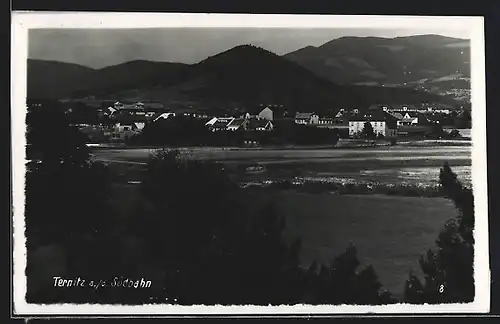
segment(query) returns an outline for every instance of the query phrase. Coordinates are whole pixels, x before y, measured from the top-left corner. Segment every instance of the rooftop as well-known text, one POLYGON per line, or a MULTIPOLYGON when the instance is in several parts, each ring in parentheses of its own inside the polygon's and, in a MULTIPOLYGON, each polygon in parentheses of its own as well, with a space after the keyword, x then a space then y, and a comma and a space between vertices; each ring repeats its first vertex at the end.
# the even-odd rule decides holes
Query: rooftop
POLYGON ((398 119, 394 116, 388 113, 381 111, 371 111, 373 112, 369 112, 364 115, 360 115, 350 118, 350 121, 355 121, 366 122, 370 121, 377 122, 386 122, 388 127, 391 128, 396 128, 397 126, 397 121, 398 119))
POLYGON ((392 112, 394 113, 389 113, 393 116, 399 120, 402 120, 404 117, 402 113, 396 112, 392 112))
POLYGON ((267 124, 271 122, 270 121, 263 119, 251 119, 249 123, 249 127, 252 129, 261 128, 266 127, 267 124))
POLYGON ((210 127, 215 128, 226 128, 232 120, 218 120, 210 127))
POLYGON ((227 126, 232 126, 237 127, 242 125, 245 121, 245 119, 243 118, 239 118, 235 119, 228 123, 227 126))

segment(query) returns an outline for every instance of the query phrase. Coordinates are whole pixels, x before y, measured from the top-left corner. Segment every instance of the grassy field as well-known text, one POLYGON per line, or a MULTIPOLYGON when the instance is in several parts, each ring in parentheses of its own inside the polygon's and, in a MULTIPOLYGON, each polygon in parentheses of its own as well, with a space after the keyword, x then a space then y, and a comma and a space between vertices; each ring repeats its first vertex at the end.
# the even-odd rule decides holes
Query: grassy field
POLYGON ((265 198, 264 200, 275 199, 277 208, 287 221, 286 236, 289 240, 295 237, 302 237, 301 263, 308 265, 315 260, 328 264, 352 242, 358 249, 358 255, 363 265, 373 265, 383 285, 395 295, 401 297, 404 290, 404 285, 410 270, 414 270, 416 274, 422 275, 418 261, 421 254, 434 247, 439 232, 447 220, 455 215, 456 211, 452 202, 443 198, 398 197, 379 195, 358 195, 306 194, 291 192, 281 192, 265 198))

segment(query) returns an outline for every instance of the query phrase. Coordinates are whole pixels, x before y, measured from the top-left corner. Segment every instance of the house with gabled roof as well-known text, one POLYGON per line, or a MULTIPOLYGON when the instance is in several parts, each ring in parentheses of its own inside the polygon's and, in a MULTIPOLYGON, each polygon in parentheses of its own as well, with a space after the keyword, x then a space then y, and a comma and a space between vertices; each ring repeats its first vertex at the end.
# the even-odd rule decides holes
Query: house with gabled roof
POLYGON ((235 120, 235 118, 233 117, 214 117, 205 124, 212 131, 216 131, 227 130, 227 126, 235 120))
POLYGON ((230 131, 242 130, 246 130, 248 125, 249 119, 243 118, 236 118, 227 124, 226 129, 230 131))
POLYGON ((402 119, 398 120, 398 126, 409 125, 417 125, 419 121, 419 118, 418 113, 412 112, 405 112, 402 119))
POLYGON ((397 135, 397 118, 390 114, 386 112, 382 111, 370 111, 366 113, 367 114, 352 117, 349 121, 349 136, 356 136, 362 132, 367 122, 371 124, 373 131, 375 135, 381 135, 385 137, 393 137, 397 135))
POLYGON ((106 107, 108 108, 104 109, 103 113, 106 115, 110 116, 117 112, 117 109, 113 107, 106 107))
POLYGON ((317 124, 319 123, 319 115, 313 112, 307 112, 305 113, 297 112, 295 116, 295 123, 298 124, 304 125, 317 124))
POLYGON ((249 130, 258 131, 270 131, 274 130, 274 125, 272 121, 264 119, 250 119, 249 122, 248 128, 249 130))

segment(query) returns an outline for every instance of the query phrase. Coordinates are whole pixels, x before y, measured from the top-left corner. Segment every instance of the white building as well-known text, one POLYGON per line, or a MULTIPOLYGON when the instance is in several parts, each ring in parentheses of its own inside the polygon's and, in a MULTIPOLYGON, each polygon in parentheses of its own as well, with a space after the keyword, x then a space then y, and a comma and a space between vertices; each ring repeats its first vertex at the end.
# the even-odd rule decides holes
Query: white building
POLYGON ((397 135, 397 120, 392 116, 384 112, 379 112, 371 114, 367 114, 363 116, 354 118, 349 121, 349 136, 354 137, 362 133, 366 122, 370 123, 376 136, 381 135, 385 137, 393 137, 397 135))
POLYGON ((414 113, 410 113, 406 112, 401 120, 398 120, 398 126, 409 125, 417 125, 419 121, 418 115, 414 113))

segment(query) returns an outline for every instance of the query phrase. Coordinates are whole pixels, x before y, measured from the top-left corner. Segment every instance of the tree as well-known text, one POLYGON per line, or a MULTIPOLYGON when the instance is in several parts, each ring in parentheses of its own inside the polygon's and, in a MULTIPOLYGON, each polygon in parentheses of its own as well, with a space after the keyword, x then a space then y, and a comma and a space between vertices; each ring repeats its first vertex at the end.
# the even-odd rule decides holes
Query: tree
MULTIPOLYGON (((86 144, 87 137, 77 129, 69 126, 63 113, 55 106, 47 106, 42 109, 29 110, 27 116, 27 150, 26 199, 26 211, 27 231, 42 240, 52 241, 71 237, 74 230, 83 230, 83 221, 91 228, 92 218, 87 213, 94 214, 94 208, 106 199, 109 193, 106 183, 105 171, 101 164, 90 163, 90 153, 86 144), (85 216, 77 217, 78 212, 85 216)), ((28 235, 28 244, 33 236, 28 235)))
POLYGON ((37 161, 43 161, 44 165, 49 165, 57 168, 61 163, 72 164, 79 166, 86 164, 90 154, 88 147, 86 145, 88 138, 76 128, 70 126, 66 117, 58 104, 54 103, 39 109, 29 108, 26 116, 27 130, 27 159, 30 161, 29 166, 34 167, 37 161))
POLYGON ((373 127, 371 123, 369 122, 365 122, 364 125, 362 132, 362 136, 370 139, 375 138, 375 135, 373 127))
POLYGON ((474 288, 473 267, 474 245, 473 231, 474 227, 474 210, 472 190, 462 185, 446 162, 440 173, 440 183, 448 198, 452 199, 458 211, 457 217, 450 219, 441 232, 436 242, 437 251, 428 250, 425 256, 420 257, 420 264, 425 277, 424 284, 413 274, 408 278, 405 289, 405 300, 411 303, 436 303, 469 302, 474 300, 474 288))
POLYGON ((64 272, 68 275, 83 276, 91 273, 96 277, 102 276, 103 270, 113 271, 114 258, 112 253, 106 253, 106 247, 111 247, 113 238, 111 234, 113 226, 108 217, 109 210, 107 203, 110 193, 108 173, 104 166, 90 161, 90 153, 86 145, 86 137, 77 129, 69 126, 64 114, 55 104, 34 110, 28 110, 27 119, 27 166, 25 194, 25 210, 27 249, 27 299, 39 302, 47 302, 59 297, 61 292, 50 285, 40 285, 37 276, 41 269, 47 266, 43 260, 38 260, 39 251, 47 247, 56 247, 64 252, 57 259, 64 264, 64 272), (100 262, 89 262, 96 259, 100 262))
MULTIPOLYGON (((360 271, 357 270, 360 265, 360 261, 357 257, 357 250, 353 244, 350 244, 344 252, 335 258, 329 267, 322 265, 317 275, 312 277, 313 284, 311 289, 316 289, 316 293, 310 294, 314 304, 357 304, 370 305, 396 303, 396 301, 388 291, 384 291, 372 266, 368 266, 360 271)), ((309 275, 315 273, 317 265, 313 264, 308 271, 309 275)))
POLYGON ((453 129, 449 134, 450 137, 452 138, 456 138, 461 136, 459 131, 457 129, 453 129))
POLYGON ((431 129, 430 134, 435 137, 439 138, 444 136, 445 134, 441 123, 434 123, 431 125, 431 129))

